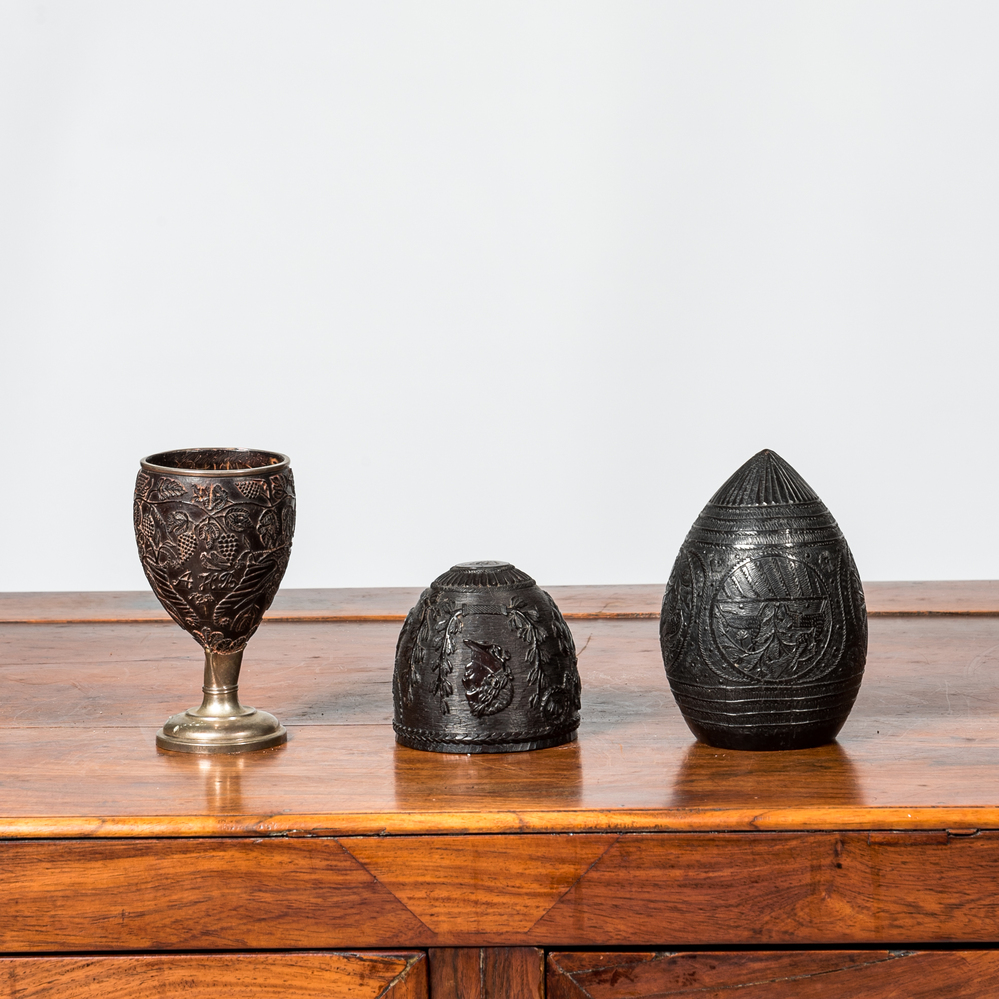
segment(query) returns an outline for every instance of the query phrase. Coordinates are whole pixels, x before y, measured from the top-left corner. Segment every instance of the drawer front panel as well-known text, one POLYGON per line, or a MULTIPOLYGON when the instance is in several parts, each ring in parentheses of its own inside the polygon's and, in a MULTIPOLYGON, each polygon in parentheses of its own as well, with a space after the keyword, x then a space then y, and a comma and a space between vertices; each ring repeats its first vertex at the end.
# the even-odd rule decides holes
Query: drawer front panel
POLYGON ((952 836, 942 833, 798 833, 491 835, 258 839, 68 840, 0 841, 0 895, 5 905, 0 927, 0 953, 27 952, 475 947, 531 946, 552 948, 677 946, 710 947, 820 944, 851 946, 999 942, 999 898, 995 891, 995 871, 999 869, 999 832, 952 836))
POLYGON ((187 999, 330 999, 428 999, 427 960, 423 953, 328 953, 264 954, 243 953, 202 955, 190 954, 77 957, 34 957, 0 958, 0 998, 7 999, 146 999, 150 996, 182 996, 187 999))
POLYGON ((697 995, 697 999, 719 999, 736 995, 741 999, 899 999, 992 999, 999 990, 999 953, 990 950, 952 951, 870 951, 668 952, 551 952, 547 959, 547 999, 648 999, 697 995))

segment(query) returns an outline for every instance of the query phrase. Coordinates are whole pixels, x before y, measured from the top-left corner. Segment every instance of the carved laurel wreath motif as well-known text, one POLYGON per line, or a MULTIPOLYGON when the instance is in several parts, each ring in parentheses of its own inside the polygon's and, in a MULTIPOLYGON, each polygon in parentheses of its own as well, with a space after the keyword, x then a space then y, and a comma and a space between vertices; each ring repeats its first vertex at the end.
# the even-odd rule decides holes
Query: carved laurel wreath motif
POLYGON ((540 709, 545 721, 554 726, 566 725, 580 706, 581 685, 576 667, 576 655, 572 635, 548 593, 541 591, 549 611, 550 631, 543 625, 539 609, 520 598, 514 596, 503 609, 511 628, 526 645, 525 658, 530 667, 527 680, 536 687, 529 700, 531 707, 540 709), (571 668, 566 668, 566 663, 571 663, 571 668))
MULTIPOLYGON (((443 593, 424 594, 405 622, 398 641, 396 675, 401 703, 411 705, 421 684, 427 682, 442 716, 452 713, 449 700, 455 692, 453 656, 462 643, 472 651, 472 661, 461 678, 471 712, 478 718, 500 713, 513 703, 514 682, 507 652, 500 647, 462 640, 465 622, 462 606, 443 593)), ((498 608, 525 647, 524 658, 528 667, 527 683, 534 687, 528 702, 552 729, 568 725, 580 707, 580 687, 573 638, 550 596, 542 590, 542 607, 516 596, 498 608)))
POLYGON ((218 480, 138 472, 132 513, 141 563, 152 589, 171 617, 209 651, 230 652, 242 649, 255 631, 278 589, 289 559, 295 522, 295 492, 290 468, 278 473, 218 480))
POLYGON ((441 594, 424 599, 426 593, 417 606, 421 609, 419 618, 412 620, 408 617, 400 637, 399 648, 403 648, 415 628, 416 632, 409 655, 408 669, 400 674, 401 690, 405 703, 411 703, 415 691, 422 679, 424 668, 429 664, 433 677, 431 689, 442 715, 451 713, 448 699, 455 691, 450 677, 453 673, 452 655, 456 649, 463 626, 462 610, 454 601, 441 594))

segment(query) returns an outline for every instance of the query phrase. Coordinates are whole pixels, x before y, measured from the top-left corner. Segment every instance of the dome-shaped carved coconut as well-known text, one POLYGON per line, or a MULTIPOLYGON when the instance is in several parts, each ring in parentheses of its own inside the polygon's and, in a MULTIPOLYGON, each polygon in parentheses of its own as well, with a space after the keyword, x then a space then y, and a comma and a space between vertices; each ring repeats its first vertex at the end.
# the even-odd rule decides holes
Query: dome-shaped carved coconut
POLYGON ((441 752, 464 753, 512 752, 550 747, 574 740, 579 723, 580 684, 572 635, 554 601, 527 573, 506 562, 472 562, 456 565, 433 581, 406 618, 397 643, 394 677, 394 725, 397 741, 412 748, 441 752))

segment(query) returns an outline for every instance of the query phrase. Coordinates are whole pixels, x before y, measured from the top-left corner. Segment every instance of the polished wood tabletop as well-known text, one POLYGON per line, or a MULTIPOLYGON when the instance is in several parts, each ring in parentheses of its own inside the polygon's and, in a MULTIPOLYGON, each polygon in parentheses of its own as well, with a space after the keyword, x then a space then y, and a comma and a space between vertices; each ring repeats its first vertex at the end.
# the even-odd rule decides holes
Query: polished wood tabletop
POLYGON ((869 662, 857 704, 835 744, 813 750, 767 754, 716 750, 694 741, 672 700, 659 652, 656 615, 662 587, 551 587, 574 632, 583 687, 582 724, 575 744, 529 753, 472 756, 423 753, 394 744, 390 677, 400 620, 417 590, 288 591, 248 645, 241 686, 242 700, 276 714, 290 732, 286 747, 241 756, 206 758, 158 751, 153 737, 167 716, 200 700, 202 650, 143 594, 0 594, 0 765, 0 836, 16 838, 178 836, 356 835, 442 833, 805 830, 969 830, 999 829, 999 583, 867 584, 871 613, 869 662))

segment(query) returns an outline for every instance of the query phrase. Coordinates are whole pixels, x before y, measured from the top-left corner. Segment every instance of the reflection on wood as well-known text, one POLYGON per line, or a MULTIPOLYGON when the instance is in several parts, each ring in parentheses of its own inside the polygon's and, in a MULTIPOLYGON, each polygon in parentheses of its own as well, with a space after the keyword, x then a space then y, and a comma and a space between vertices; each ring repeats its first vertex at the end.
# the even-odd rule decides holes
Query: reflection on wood
POLYGON ((397 627, 393 624, 264 624, 251 644, 255 658, 244 666, 243 700, 277 713, 290 727, 290 744, 279 750, 253 753, 202 771, 198 758, 155 751, 154 734, 168 715, 186 706, 201 650, 173 624, 0 627, 0 833, 13 836, 266 834, 312 831, 322 834, 456 832, 742 829, 999 828, 999 809, 991 775, 999 771, 999 618, 914 617, 872 619, 869 663, 860 696, 835 746, 788 754, 727 754, 697 746, 672 702, 661 661, 655 620, 598 620, 573 622, 583 686, 583 720, 577 744, 538 752, 477 758, 423 753, 396 746, 391 726, 391 670, 397 627))
POLYGON ((748 794, 754 794, 758 800, 770 801, 779 796, 787 807, 808 808, 820 800, 824 806, 844 805, 864 806, 863 792, 854 766, 845 748, 838 743, 811 749, 776 753, 750 752, 717 749, 698 742, 688 747, 675 776, 670 805, 677 808, 714 808, 746 802, 748 794))
POLYGON ((393 751, 393 777, 395 808, 407 812, 430 812, 445 802, 453 810, 480 810, 484 801, 504 800, 530 784, 538 787, 536 806, 548 810, 572 809, 580 806, 583 790, 582 763, 578 743, 572 743, 539 752, 502 754, 441 754, 416 751, 397 745, 393 751), (548 785, 542 788, 540 781, 542 770, 551 777, 548 785))

